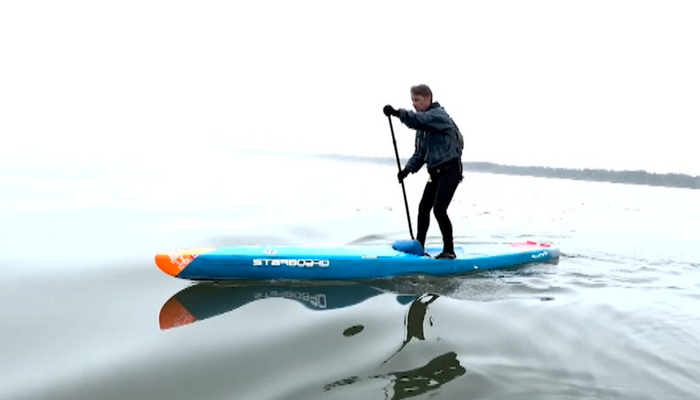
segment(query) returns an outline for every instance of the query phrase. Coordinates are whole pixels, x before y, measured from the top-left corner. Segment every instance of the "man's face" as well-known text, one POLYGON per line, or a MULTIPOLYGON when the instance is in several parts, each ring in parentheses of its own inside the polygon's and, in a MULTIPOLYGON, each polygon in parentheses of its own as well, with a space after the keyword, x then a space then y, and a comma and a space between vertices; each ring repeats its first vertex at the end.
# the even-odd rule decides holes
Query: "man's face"
POLYGON ((418 95, 411 94, 411 97, 414 109, 419 112, 421 112, 427 110, 430 105, 430 99, 431 98, 418 95))

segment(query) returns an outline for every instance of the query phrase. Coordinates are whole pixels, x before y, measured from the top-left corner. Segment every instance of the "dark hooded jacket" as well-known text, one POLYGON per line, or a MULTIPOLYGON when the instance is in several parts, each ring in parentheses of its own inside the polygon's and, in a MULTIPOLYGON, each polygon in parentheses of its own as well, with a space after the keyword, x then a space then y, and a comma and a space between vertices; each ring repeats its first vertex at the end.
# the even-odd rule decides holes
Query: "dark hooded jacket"
POLYGON ((458 127, 442 106, 437 102, 433 102, 429 108, 422 112, 416 112, 400 108, 398 119, 408 127, 416 130, 414 153, 406 164, 405 169, 412 173, 418 172, 424 164, 430 169, 456 158, 461 160, 464 144, 464 139, 458 127))

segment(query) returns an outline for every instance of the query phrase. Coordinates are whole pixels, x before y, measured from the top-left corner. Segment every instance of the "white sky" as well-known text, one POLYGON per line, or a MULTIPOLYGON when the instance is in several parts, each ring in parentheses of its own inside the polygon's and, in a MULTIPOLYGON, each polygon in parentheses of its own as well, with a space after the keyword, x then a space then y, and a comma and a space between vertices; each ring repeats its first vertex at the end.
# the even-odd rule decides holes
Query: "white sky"
MULTIPOLYGON (((315 144, 321 152, 394 156, 388 124, 381 111, 385 103, 410 108, 409 86, 427 82, 466 135, 465 161, 490 161, 499 163, 684 172, 700 175, 700 162, 694 142, 700 134, 700 9, 699 1, 415 1, 113 1, 60 1, 7 1, 0 3, 0 129, 4 161, 24 156, 60 160, 122 160, 132 155, 156 161, 171 154, 193 154, 198 149, 246 148, 305 151, 315 144), (73 140, 88 151, 66 144, 73 140)), ((393 120, 401 157, 411 155, 414 133, 393 120)))

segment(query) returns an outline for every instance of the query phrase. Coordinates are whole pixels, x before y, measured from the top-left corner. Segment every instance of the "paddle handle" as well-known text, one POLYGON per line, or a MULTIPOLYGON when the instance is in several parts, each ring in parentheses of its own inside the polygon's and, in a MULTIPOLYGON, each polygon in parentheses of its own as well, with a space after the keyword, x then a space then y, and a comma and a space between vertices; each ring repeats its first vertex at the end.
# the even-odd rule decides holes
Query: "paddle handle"
MULTIPOLYGON (((410 235, 412 240, 415 240, 413 232, 412 227, 409 209, 405 187, 403 181, 401 181, 401 185, 402 189, 406 213, 409 230, 410 235)), ((401 166, 397 146, 397 144, 392 123, 391 116, 388 116, 388 118, 395 154, 398 169, 399 173, 401 170, 401 166)))

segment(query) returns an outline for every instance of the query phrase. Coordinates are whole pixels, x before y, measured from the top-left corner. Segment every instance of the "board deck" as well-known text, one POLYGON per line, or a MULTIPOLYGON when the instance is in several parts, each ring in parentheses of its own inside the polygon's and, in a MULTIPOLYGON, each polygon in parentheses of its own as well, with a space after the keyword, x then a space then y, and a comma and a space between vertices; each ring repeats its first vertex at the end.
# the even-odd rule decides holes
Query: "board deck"
POLYGON ((154 263, 165 273, 171 276, 194 281, 252 280, 356 280, 382 278, 403 275, 421 274, 438 276, 459 274, 476 271, 511 267, 536 262, 544 262, 558 259, 560 250, 548 244, 532 242, 469 244, 455 246, 456 259, 449 260, 433 258, 442 251, 442 247, 426 247, 427 255, 416 253, 411 241, 398 241, 391 244, 380 245, 309 246, 271 245, 224 247, 218 248, 199 248, 156 254, 154 263))

